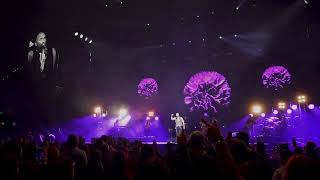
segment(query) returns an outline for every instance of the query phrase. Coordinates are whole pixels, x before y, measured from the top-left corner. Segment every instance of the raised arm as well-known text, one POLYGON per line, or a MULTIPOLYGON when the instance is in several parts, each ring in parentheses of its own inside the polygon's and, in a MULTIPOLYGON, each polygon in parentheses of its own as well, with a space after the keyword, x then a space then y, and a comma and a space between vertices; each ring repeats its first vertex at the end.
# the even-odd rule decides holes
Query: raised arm
POLYGON ((185 122, 183 118, 180 119, 182 119, 183 129, 185 129, 185 122))
POLYGON ((57 53, 55 48, 52 48, 53 61, 53 65, 55 69, 56 68, 57 58, 57 53))
POLYGON ((171 120, 175 121, 176 119, 177 118, 172 115, 174 114, 171 114, 171 120))
POLYGON ((30 50, 28 53, 28 59, 27 59, 30 64, 33 58, 34 53, 33 50, 30 50))
POLYGON ((221 166, 220 170, 223 175, 224 180, 225 179, 230 179, 239 180, 241 179, 240 174, 234 161, 231 154, 228 146, 224 140, 216 121, 215 122, 211 124, 206 121, 206 120, 202 119, 201 121, 208 127, 207 136, 208 139, 214 146, 216 150, 216 157, 217 163, 221 166))

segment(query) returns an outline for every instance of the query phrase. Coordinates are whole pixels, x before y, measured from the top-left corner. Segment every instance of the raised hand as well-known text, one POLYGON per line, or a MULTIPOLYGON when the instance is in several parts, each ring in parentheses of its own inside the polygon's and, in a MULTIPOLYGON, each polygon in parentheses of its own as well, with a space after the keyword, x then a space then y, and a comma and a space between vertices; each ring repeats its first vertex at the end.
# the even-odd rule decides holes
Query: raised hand
POLYGON ((182 145, 186 145, 187 143, 187 137, 185 133, 185 129, 184 131, 183 127, 180 135, 178 135, 177 140, 178 144, 182 145))
POLYGON ((215 120, 214 119, 213 123, 210 123, 203 119, 200 120, 208 127, 207 133, 207 137, 210 141, 215 143, 223 140, 223 136, 221 134, 220 129, 217 124, 217 121, 215 120))

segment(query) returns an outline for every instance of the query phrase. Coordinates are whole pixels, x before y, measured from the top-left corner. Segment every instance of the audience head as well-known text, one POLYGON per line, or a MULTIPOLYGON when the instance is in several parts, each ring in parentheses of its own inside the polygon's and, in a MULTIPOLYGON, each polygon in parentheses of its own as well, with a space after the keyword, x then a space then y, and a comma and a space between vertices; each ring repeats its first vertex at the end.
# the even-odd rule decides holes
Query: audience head
POLYGON ((305 147, 305 151, 306 155, 310 157, 314 157, 316 152, 317 145, 313 142, 310 141, 306 143, 305 147))
POLYGON ((78 136, 74 135, 75 134, 70 134, 68 137, 67 141, 67 145, 71 146, 69 147, 74 147, 78 146, 79 142, 78 136))
POLYGON ((242 141, 249 147, 249 135, 247 133, 243 132, 239 132, 239 134, 238 132, 236 138, 242 141))
POLYGON ((194 131, 191 133, 190 140, 191 149, 196 150, 202 150, 204 147, 205 142, 205 138, 204 137, 200 131, 194 131))
POLYGON ((266 155, 266 153, 265 144, 262 142, 257 142, 256 150, 258 154, 259 153, 261 155, 266 155))
POLYGON ((245 162, 247 159, 247 146, 243 141, 236 139, 231 139, 228 143, 230 150, 231 153, 234 159, 237 164, 241 164, 245 162))
POLYGON ((286 164, 288 160, 293 154, 289 149, 285 149, 280 151, 280 156, 281 164, 284 165, 286 164))
POLYGON ((304 155, 295 155, 297 156, 292 156, 288 161, 286 165, 286 170, 284 174, 284 180, 292 180, 311 179, 320 179, 319 172, 319 165, 311 158, 304 155))
POLYGON ((47 150, 48 159, 48 163, 50 163, 56 161, 60 155, 60 152, 58 148, 55 144, 50 144, 49 148, 47 150))

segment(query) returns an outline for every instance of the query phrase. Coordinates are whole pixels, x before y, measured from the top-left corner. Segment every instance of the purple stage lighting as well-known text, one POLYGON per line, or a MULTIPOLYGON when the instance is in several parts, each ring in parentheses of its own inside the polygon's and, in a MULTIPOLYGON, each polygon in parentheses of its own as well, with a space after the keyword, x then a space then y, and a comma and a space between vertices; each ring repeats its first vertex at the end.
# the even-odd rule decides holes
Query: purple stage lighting
POLYGON ((265 70, 262 76, 262 81, 263 85, 267 87, 267 88, 271 88, 275 90, 285 87, 285 86, 290 84, 291 80, 291 76, 288 70, 282 66, 272 66, 265 70))
POLYGON ((267 115, 265 113, 261 113, 261 117, 265 117, 267 115))
POLYGON ((155 120, 158 121, 159 119, 158 115, 157 117, 156 115, 155 120))
POLYGON ((144 78, 146 79, 142 79, 138 85, 138 93, 140 96, 144 96, 145 98, 149 98, 151 97, 158 92, 158 85, 155 79, 151 78, 144 78))
POLYGON ((291 106, 292 110, 297 110, 298 106, 294 104, 294 105, 291 106))
POLYGON ((278 110, 273 110, 273 114, 276 114, 274 115, 278 114, 278 110))
POLYGON ((314 104, 309 104, 308 107, 310 109, 314 109, 315 105, 314 107, 314 104))
POLYGON ((292 110, 291 109, 287 109, 287 113, 290 114, 292 113, 292 110))
POLYGON ((202 109, 207 110, 210 108, 217 112, 217 108, 230 104, 231 89, 225 77, 217 72, 212 71, 210 72, 201 72, 194 75, 190 78, 188 82, 184 88, 184 93, 185 97, 184 100, 185 104, 189 105, 190 111, 192 111, 195 109, 202 109))

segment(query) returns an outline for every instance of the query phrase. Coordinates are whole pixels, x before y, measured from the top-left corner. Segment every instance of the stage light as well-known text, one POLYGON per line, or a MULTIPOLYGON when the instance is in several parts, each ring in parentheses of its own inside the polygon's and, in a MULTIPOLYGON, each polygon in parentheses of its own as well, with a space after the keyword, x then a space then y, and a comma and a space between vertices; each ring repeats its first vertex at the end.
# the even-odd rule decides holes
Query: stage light
POLYGON ((99 106, 98 106, 94 108, 94 113, 96 114, 100 114, 102 112, 102 108, 99 106))
POLYGON ((122 118, 120 122, 121 126, 127 126, 127 125, 131 119, 131 115, 129 115, 125 116, 123 119, 122 118))
POLYGON ((297 110, 298 106, 294 104, 294 105, 291 106, 292 110, 297 110))
POLYGON ((93 41, 91 40, 89 41, 90 45, 93 41))
POLYGON ((146 120, 150 120, 150 117, 146 117, 146 120))
POLYGON ((308 107, 310 109, 314 109, 315 105, 314 107, 314 104, 309 104, 308 107))
POLYGON ((249 117, 253 117, 253 114, 249 114, 249 117))
POLYGON ((273 110, 273 114, 277 115, 278 114, 278 110, 273 110))
POLYGON ((292 110, 291 109, 287 109, 287 113, 290 114, 292 113, 292 110))
POLYGON ((104 113, 103 112, 102 117, 106 117, 106 113, 104 113))
POLYGON ((238 36, 239 35, 235 34, 234 37, 237 38, 238 36))
POLYGON ((159 119, 158 115, 157 117, 156 115, 155 120, 158 121, 159 119))
POLYGON ((261 113, 261 117, 265 117, 267 115, 265 113, 261 113))
POLYGON ((236 7, 236 10, 239 10, 239 7, 236 7))
POLYGON ((16 126, 16 122, 14 122, 13 121, 12 126, 16 126))
POLYGON ((118 115, 119 113, 119 116, 123 117, 127 115, 128 114, 128 110, 123 108, 124 109, 120 109, 118 115))
POLYGON ((88 39, 88 37, 86 37, 85 40, 86 42, 88 39))
POLYGON ((223 39, 223 37, 221 36, 219 36, 219 39, 223 39))
POLYGON ((286 103, 284 102, 279 102, 278 105, 278 109, 281 109, 282 110, 286 108, 286 103))
POLYGON ((308 0, 304 0, 305 5, 306 4, 309 4, 308 0))
POLYGON ((74 35, 77 36, 78 36, 79 33, 77 32, 76 31, 74 35))
POLYGON ((83 38, 83 34, 80 34, 80 38, 82 39, 83 38))
POLYGON ((255 114, 260 114, 262 111, 262 106, 260 105, 256 105, 258 104, 252 106, 252 113, 255 114))
POLYGON ((153 111, 149 111, 148 114, 149 117, 153 117, 155 113, 153 111))
POLYGON ((298 103, 306 103, 307 100, 305 99, 307 99, 305 95, 300 95, 297 97, 298 103))

